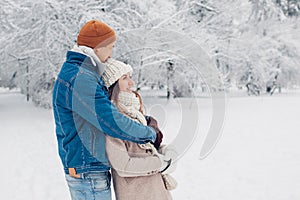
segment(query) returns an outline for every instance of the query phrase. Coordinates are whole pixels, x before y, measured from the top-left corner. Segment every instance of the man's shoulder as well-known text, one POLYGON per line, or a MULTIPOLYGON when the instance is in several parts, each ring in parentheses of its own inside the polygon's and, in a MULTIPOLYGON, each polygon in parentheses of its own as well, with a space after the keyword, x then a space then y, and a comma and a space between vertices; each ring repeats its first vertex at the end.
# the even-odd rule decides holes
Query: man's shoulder
POLYGON ((68 50, 66 54, 67 60, 67 61, 70 60, 74 60, 83 61, 85 60, 87 56, 85 54, 71 50, 69 50, 69 52, 68 50))

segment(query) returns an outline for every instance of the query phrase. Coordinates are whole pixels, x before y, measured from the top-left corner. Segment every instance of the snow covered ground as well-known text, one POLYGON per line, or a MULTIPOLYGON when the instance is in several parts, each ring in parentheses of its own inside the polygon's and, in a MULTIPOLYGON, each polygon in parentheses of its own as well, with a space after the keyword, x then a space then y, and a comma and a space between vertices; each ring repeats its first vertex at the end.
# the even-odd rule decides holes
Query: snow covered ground
MULTIPOLYGON (((233 97, 227 100, 226 116, 222 136, 213 152, 203 160, 198 159, 204 136, 209 127, 212 113, 210 99, 206 97, 198 100, 200 112, 199 119, 199 133, 193 144, 179 162, 174 176, 179 184, 177 189, 172 192, 175 200, 295 200, 300 199, 300 127, 299 123, 300 113, 300 93, 286 94, 281 95, 253 97, 233 97)), ((26 98, 17 91, 9 91, 0 87, 0 149, 1 163, 0 167, 1 175, 1 199, 18 200, 38 200, 69 199, 68 189, 65 182, 63 173, 57 152, 52 111, 34 107, 31 102, 26 103, 26 98)), ((146 99, 148 112, 159 115, 157 116, 165 134, 165 143, 170 142, 179 125, 176 116, 180 116, 180 109, 188 109, 193 113, 193 105, 186 100, 179 110, 174 102, 167 103, 164 99, 146 99)))

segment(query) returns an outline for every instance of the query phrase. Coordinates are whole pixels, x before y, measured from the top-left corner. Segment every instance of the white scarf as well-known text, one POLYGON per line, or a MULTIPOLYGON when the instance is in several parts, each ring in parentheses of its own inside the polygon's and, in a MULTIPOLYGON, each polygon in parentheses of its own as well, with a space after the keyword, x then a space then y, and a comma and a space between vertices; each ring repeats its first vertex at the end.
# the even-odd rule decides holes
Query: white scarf
POLYGON ((120 91, 118 98, 118 105, 120 109, 121 112, 133 119, 137 121, 146 126, 147 124, 147 122, 144 115, 139 111, 140 107, 140 102, 138 97, 133 93, 128 92, 124 92, 120 91))

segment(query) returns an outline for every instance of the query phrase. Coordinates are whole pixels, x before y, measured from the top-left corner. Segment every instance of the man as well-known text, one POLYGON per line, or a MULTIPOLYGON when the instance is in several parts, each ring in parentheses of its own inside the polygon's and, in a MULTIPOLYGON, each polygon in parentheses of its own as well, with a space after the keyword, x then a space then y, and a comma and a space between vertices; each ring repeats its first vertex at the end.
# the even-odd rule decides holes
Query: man
MULTIPOLYGON (((115 32, 107 25, 99 21, 93 20, 86 23, 81 29, 77 38, 77 43, 72 50, 68 51, 65 61, 57 78, 53 91, 53 109, 56 127, 59 154, 66 174, 66 178, 70 191, 73 200, 103 199, 107 200, 111 199, 109 164, 105 152, 105 133, 113 137, 138 143, 143 143, 151 141, 160 143, 162 138, 162 134, 156 134, 157 129, 153 121, 148 121, 154 128, 144 126, 120 114, 108 98, 107 89, 101 77, 101 72, 103 72, 104 63, 112 56, 112 51, 116 38, 115 32)), ((162 160, 162 168, 167 166, 168 163, 162 160)))

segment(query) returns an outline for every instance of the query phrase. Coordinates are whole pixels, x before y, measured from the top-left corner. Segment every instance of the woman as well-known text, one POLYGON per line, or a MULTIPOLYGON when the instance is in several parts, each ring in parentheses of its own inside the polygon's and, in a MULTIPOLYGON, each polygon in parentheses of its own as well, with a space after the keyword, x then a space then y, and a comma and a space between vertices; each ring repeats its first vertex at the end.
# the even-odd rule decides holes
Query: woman
MULTIPOLYGON (((159 153, 155 147, 149 143, 143 144, 139 144, 106 136, 106 148, 107 156, 112 167, 112 173, 115 192, 117 200, 140 200, 144 199, 159 200, 167 200, 172 199, 169 190, 176 188, 176 183, 174 179, 168 175, 174 168, 173 164, 167 168, 169 163, 164 162, 166 156, 159 153), (162 166, 162 163, 166 163, 167 164, 162 166), (167 171, 163 171, 166 167, 167 171)), ((142 110, 142 103, 141 98, 138 93, 132 91, 131 88, 134 83, 131 78, 132 70, 131 66, 115 60, 110 59, 103 73, 102 78, 109 89, 109 96, 111 101, 116 105, 120 112, 144 125, 147 125, 147 121, 142 110)), ((175 152, 171 147, 165 147, 160 149, 160 153, 175 152)))

